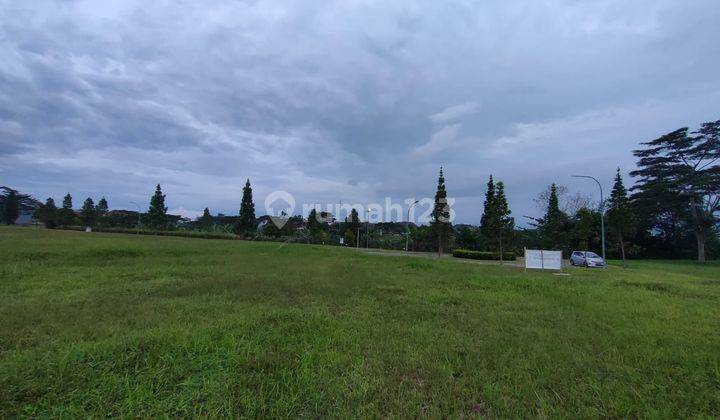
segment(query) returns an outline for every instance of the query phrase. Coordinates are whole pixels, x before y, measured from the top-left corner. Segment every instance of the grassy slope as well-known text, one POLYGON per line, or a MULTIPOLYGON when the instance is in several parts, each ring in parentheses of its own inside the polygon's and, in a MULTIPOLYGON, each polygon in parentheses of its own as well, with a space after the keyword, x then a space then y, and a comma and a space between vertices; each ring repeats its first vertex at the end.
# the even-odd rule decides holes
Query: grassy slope
POLYGON ((720 266, 675 262, 633 262, 629 269, 573 270, 569 278, 499 267, 411 258, 371 256, 339 248, 277 244, 0 228, 0 417, 16 414, 45 415, 125 415, 186 414, 268 416, 478 415, 501 416, 720 416, 720 266))

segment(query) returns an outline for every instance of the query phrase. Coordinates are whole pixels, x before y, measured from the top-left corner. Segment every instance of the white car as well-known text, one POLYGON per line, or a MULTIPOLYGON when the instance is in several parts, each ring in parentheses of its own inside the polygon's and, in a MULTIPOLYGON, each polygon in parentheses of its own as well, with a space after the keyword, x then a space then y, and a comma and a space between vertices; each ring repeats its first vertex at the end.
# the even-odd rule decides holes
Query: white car
POLYGON ((601 267, 605 267, 606 263, 604 259, 595 253, 587 251, 573 251, 570 257, 570 264, 574 266, 601 267))

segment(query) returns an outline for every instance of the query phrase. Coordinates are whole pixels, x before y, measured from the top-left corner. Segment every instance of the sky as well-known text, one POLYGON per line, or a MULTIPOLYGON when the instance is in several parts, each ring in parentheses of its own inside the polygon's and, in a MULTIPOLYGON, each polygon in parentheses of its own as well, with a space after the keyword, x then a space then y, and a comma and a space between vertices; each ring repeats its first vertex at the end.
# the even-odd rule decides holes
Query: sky
POLYGON ((521 226, 525 215, 541 216, 533 199, 553 181, 598 200, 597 186, 571 174, 595 175, 609 192, 617 166, 625 176, 635 167, 632 152, 640 143, 676 129, 720 118, 720 4, 715 0, 672 0, 382 1, 356 0, 152 1, 30 1, 0 0, 0 183, 44 199, 71 193, 78 208, 86 197, 106 197, 111 208, 145 209, 157 183, 161 184, 171 213, 195 216, 208 206, 212 213, 237 214, 245 180, 252 183, 258 215, 264 213, 264 199, 277 190, 291 193, 300 212, 301 203, 385 203, 386 197, 397 203, 434 195, 440 165, 444 167, 448 196, 454 198, 455 223, 479 223, 488 175, 504 182, 511 210, 521 226))

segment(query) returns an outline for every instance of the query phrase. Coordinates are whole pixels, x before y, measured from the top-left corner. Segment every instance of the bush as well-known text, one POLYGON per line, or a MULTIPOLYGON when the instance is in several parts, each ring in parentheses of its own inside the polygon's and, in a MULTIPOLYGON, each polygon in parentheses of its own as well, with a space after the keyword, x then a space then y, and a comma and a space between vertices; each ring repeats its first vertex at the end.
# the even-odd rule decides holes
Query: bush
MULTIPOLYGON (((166 236, 183 237, 209 239, 214 239, 233 240, 240 239, 237 235, 226 233, 214 232, 186 231, 178 230, 174 231, 152 230, 142 229, 140 230, 128 228, 97 228, 93 228, 93 232, 113 233, 136 234, 145 235, 166 236)), ((61 229, 68 230, 84 231, 85 227, 73 227, 65 226, 61 229)))
MULTIPOLYGON (((476 251, 461 249, 455 249, 453 252, 453 257, 480 260, 500 260, 500 252, 488 252, 476 251)), ((516 254, 513 252, 504 252, 503 255, 503 260, 513 261, 516 260, 516 254)))

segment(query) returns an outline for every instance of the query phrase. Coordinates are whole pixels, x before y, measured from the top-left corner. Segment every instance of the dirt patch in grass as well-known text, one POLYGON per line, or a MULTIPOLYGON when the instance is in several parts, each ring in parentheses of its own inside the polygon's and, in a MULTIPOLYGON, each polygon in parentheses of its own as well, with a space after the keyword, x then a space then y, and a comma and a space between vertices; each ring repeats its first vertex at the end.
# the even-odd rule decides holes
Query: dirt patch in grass
POLYGON ((22 252, 17 254, 18 259, 22 261, 33 262, 45 261, 53 258, 60 257, 62 254, 57 253, 42 251, 28 251, 22 252))
POLYGON ((616 286, 621 287, 630 287, 639 288, 654 292, 675 294, 678 291, 672 286, 664 283, 652 282, 648 283, 625 281, 620 281, 615 283, 616 286))
POLYGON ((97 249, 92 249, 84 252, 82 256, 85 257, 101 259, 133 258, 137 258, 142 257, 146 255, 146 253, 142 251, 137 249, 127 248, 101 248, 97 249))
POLYGON ((711 279, 708 279, 704 280, 699 280, 698 279, 697 284, 708 286, 720 286, 720 280, 711 279))

